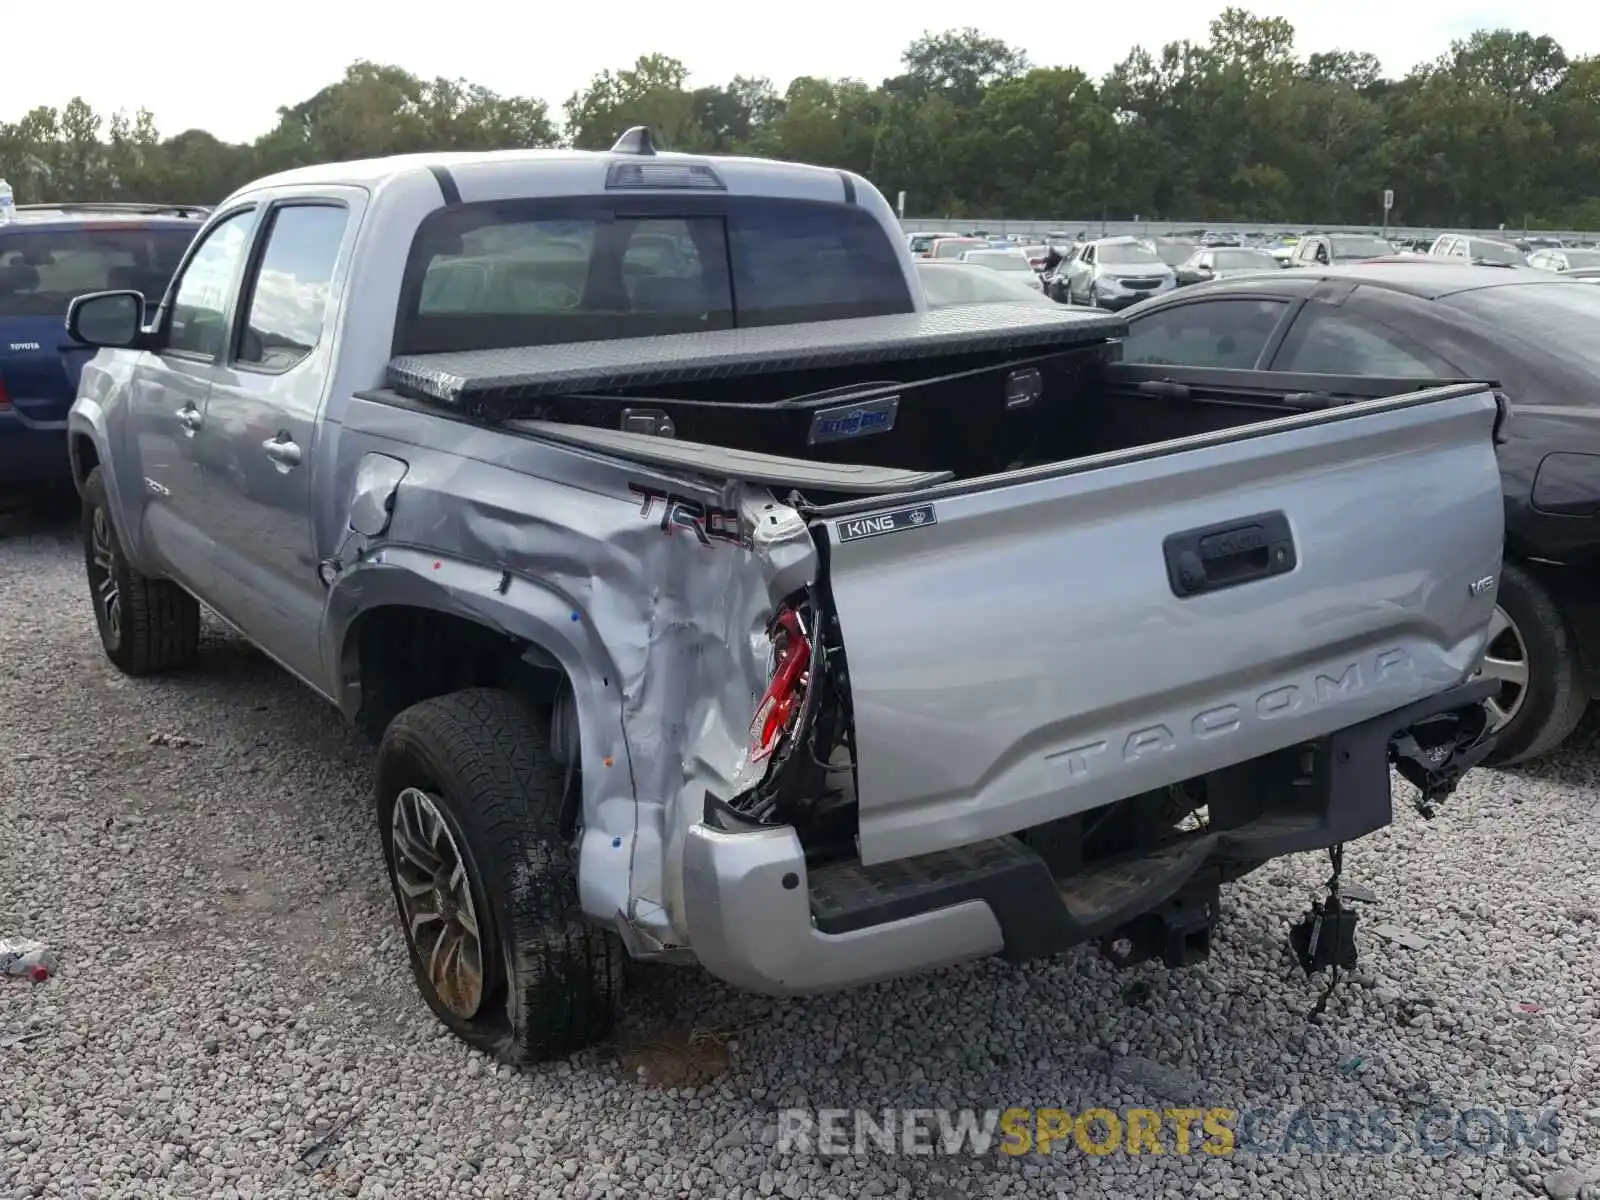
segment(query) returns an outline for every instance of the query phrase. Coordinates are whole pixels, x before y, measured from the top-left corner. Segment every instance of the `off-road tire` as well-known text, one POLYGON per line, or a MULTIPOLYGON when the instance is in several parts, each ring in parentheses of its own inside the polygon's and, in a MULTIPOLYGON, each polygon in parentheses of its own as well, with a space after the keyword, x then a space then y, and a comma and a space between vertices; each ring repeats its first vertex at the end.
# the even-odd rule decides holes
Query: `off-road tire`
POLYGON ((1514 624, 1526 650, 1529 676, 1521 706, 1509 722, 1498 731, 1496 748, 1486 761, 1489 765, 1510 766, 1552 752, 1571 735, 1586 711, 1588 699, 1576 643, 1558 604, 1535 575, 1517 563, 1506 561, 1502 566, 1497 602, 1514 624))
POLYGON ((199 654, 200 610, 198 602, 178 584, 166 579, 148 577, 129 565, 107 498, 102 468, 93 468, 84 483, 81 511, 81 534, 96 623, 107 657, 120 671, 131 676, 143 676, 189 667, 199 654), (115 583, 121 619, 113 626, 107 607, 95 585, 94 525, 97 511, 109 530, 110 574, 115 583))
POLYGON ((625 971, 625 950, 617 935, 587 922, 579 904, 576 859, 571 839, 561 831, 566 775, 549 754, 548 724, 534 707, 506 691, 476 687, 426 700, 402 711, 384 733, 377 756, 376 808, 380 835, 401 924, 405 926, 393 840, 393 811, 402 790, 415 787, 430 795, 466 860, 483 953, 484 991, 477 1013, 469 1019, 453 1013, 435 989, 408 929, 404 929, 412 968, 423 997, 442 1022, 467 1043, 508 1062, 530 1063, 563 1057, 601 1040, 611 1030, 620 1000, 625 971))

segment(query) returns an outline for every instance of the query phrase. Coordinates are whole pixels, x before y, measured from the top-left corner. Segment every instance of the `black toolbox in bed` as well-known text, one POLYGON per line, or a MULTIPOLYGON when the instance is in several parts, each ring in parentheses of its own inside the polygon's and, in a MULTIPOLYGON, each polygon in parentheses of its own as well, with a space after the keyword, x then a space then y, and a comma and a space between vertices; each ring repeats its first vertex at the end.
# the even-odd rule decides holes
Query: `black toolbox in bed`
POLYGON ((1030 445, 1056 425, 1097 364, 1116 358, 1125 323, 1113 314, 1010 304, 983 304, 888 316, 565 344, 396 357, 388 367, 388 385, 402 395, 482 420, 533 419, 632 431, 799 458, 923 469, 998 469, 1025 456, 1030 445))

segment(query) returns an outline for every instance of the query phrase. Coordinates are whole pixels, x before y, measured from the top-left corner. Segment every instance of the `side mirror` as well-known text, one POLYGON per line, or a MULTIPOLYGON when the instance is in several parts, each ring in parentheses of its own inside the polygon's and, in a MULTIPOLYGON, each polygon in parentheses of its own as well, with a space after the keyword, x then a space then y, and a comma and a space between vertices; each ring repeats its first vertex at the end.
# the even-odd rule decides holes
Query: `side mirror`
POLYGON ((130 348, 139 346, 143 340, 144 296, 132 290, 99 292, 77 297, 70 303, 67 314, 67 333, 74 339, 89 346, 101 348, 130 348))

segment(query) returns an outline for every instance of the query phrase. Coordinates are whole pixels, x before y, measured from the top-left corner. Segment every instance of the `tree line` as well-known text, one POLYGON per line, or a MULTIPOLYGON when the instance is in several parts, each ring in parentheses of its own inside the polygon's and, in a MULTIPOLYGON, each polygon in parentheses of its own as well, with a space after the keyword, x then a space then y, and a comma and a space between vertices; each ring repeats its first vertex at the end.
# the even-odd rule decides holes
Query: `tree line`
POLYGON ((738 76, 726 84, 693 86, 684 63, 658 53, 598 75, 555 112, 532 96, 505 96, 465 80, 423 79, 396 66, 360 61, 306 101, 280 109, 276 126, 250 144, 229 144, 198 128, 163 137, 150 113, 100 115, 80 98, 0 125, 0 172, 23 201, 97 200, 212 203, 252 177, 307 163, 427 150, 557 146, 604 149, 629 125, 650 124, 669 149, 779 157, 850 169, 870 178, 890 197, 907 192, 906 216, 1154 219, 1377 224, 1384 189, 1395 191, 1394 224, 1428 226, 1600 229, 1600 57, 1571 57, 1550 37, 1508 30, 1480 31, 1401 78, 1385 78, 1374 56, 1349 51, 1298 55, 1291 23, 1229 7, 1211 22, 1208 39, 1135 49, 1100 80, 1070 66, 1035 66, 1023 51, 972 29, 924 34, 903 52, 900 75, 879 82, 804 76, 780 90, 768 79, 738 76))

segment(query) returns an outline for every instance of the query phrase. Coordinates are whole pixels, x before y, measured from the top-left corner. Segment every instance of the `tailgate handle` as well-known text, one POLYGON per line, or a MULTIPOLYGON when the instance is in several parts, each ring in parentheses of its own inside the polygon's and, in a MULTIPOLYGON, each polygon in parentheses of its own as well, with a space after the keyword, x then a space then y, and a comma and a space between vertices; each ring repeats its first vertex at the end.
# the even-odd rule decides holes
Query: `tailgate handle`
POLYGON ((1297 566, 1297 554, 1290 525, 1283 511, 1274 511, 1169 535, 1162 544, 1172 592, 1182 598, 1213 592, 1289 572, 1297 566))

